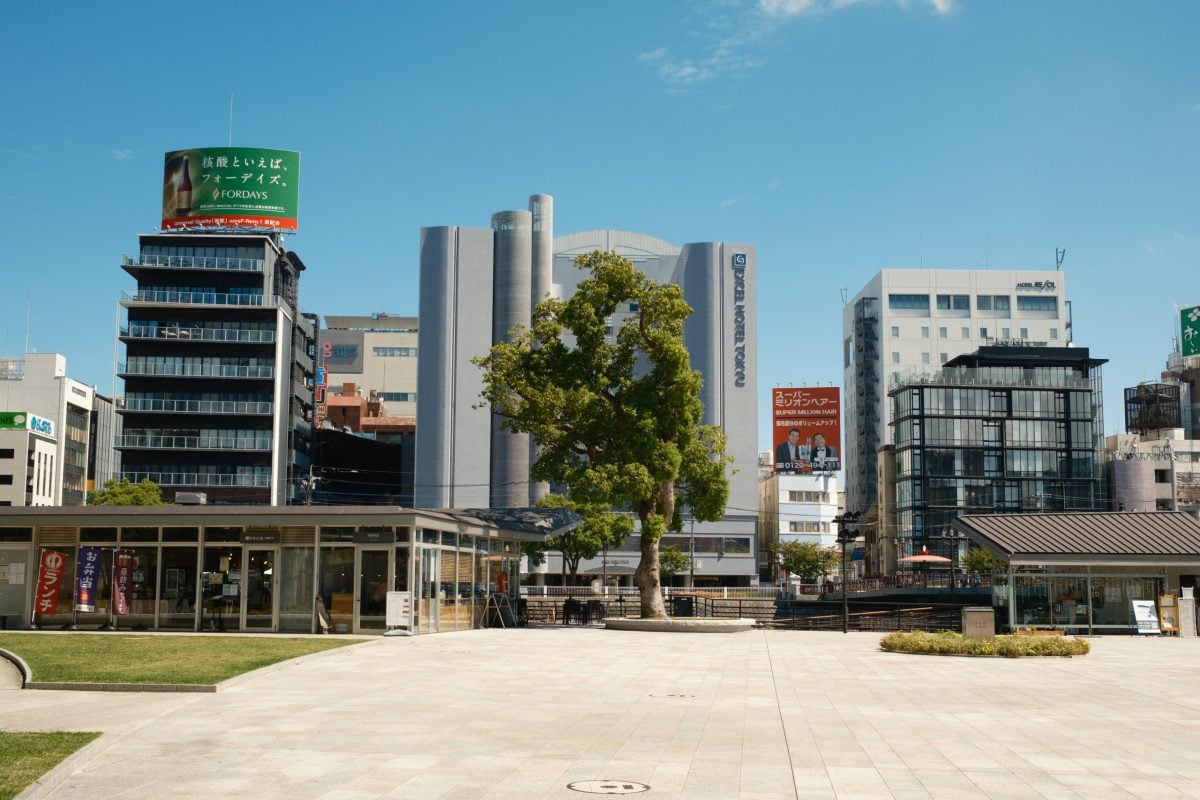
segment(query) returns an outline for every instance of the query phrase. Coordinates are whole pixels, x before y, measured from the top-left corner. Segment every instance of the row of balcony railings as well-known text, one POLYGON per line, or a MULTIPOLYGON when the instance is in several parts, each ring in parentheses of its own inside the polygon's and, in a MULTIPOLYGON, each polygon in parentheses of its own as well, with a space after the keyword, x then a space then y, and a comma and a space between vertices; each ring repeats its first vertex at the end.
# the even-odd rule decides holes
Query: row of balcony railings
POLYGON ((183 340, 211 342, 262 343, 273 344, 276 340, 276 332, 272 330, 225 328, 211 328, 200 326, 160 325, 129 325, 120 327, 120 335, 126 338, 160 340, 183 340))
POLYGON ((234 378, 269 379, 274 378, 274 366, 252 366, 191 363, 179 363, 135 362, 131 361, 126 364, 118 364, 118 373, 122 375, 135 375, 181 377, 234 378))
POLYGON ((242 258, 140 254, 136 256, 123 255, 122 266, 225 271, 264 272, 265 260, 242 258))
POLYGON ((153 434, 146 435, 127 434, 116 437, 116 447, 122 448, 157 449, 176 449, 263 451, 270 451, 272 446, 269 436, 264 439, 259 438, 251 439, 235 436, 216 437, 206 436, 177 436, 153 434))
POLYGON ((117 412, 185 413, 200 414, 268 415, 273 414, 273 402, 267 401, 178 400, 139 398, 127 398, 123 408, 119 408, 117 412))
POLYGON ((274 295, 268 296, 256 294, 246 294, 200 290, 193 291, 185 289, 175 290, 148 289, 134 292, 121 292, 121 300, 125 302, 135 302, 253 307, 275 307, 283 304, 283 299, 274 295))
POLYGON ((270 487, 270 472, 259 474, 233 474, 209 472, 172 472, 150 471, 123 471, 121 476, 136 484, 145 478, 161 486, 231 487, 244 488, 270 487))
POLYGON ((969 386, 992 387, 1026 387, 1046 389, 1059 388, 1090 389, 1092 385, 1089 378, 1064 376, 1060 374, 1036 374, 1032 376, 1008 377, 983 374, 971 369, 944 369, 930 372, 919 372, 893 373, 889 385, 890 390, 910 385, 969 386))

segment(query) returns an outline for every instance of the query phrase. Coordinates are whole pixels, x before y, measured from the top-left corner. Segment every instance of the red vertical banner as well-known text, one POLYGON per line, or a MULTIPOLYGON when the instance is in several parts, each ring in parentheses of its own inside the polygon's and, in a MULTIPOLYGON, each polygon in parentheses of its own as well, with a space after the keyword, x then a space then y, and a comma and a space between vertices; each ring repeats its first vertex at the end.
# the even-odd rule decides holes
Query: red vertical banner
POLYGON ((52 550, 42 550, 40 558, 40 564, 34 604, 35 612, 43 614, 53 614, 57 611, 59 588, 61 584, 67 564, 67 554, 52 550))
POLYGON ((131 614, 131 579, 133 558, 132 554, 118 551, 114 555, 113 606, 113 616, 124 616, 131 614))

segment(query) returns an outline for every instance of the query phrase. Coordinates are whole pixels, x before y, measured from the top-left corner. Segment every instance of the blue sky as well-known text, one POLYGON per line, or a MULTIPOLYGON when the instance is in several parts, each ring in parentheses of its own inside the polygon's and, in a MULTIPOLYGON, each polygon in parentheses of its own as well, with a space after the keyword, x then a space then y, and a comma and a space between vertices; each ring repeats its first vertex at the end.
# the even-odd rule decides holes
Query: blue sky
POLYGON ((234 96, 233 144, 301 151, 300 232, 288 241, 309 266, 300 286, 302 307, 319 314, 417 313, 418 228, 446 224, 486 226, 493 211, 524 207, 528 194, 549 193, 556 199, 556 234, 599 227, 636 230, 674 242, 743 241, 758 245, 760 449, 769 448, 768 401, 771 386, 840 383, 841 292, 855 293, 880 267, 1052 268, 1061 247, 1077 343, 1106 359, 1106 429, 1121 427, 1120 389, 1157 376, 1172 343, 1175 305, 1200 304, 1200 147, 1199 4, 1192 2, 983 2, 979 0, 775 0, 548 2, 490 3, 5 3, 0 10, 0 273, 0 356, 21 354, 28 307, 30 348, 67 354, 70 374, 111 393, 117 296, 134 285, 118 264, 159 221, 162 154, 170 150, 226 144, 231 92, 234 96))

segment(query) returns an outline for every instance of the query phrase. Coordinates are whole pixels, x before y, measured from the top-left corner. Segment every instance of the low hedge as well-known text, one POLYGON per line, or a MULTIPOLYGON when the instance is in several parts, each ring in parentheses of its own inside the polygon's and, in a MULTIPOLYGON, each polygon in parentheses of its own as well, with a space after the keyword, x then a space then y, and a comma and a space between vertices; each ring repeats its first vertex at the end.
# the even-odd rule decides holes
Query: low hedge
POLYGON ((1086 654, 1091 651, 1089 643, 1082 639, 1070 637, 1042 637, 998 635, 992 638, 965 638, 961 634, 949 631, 935 632, 913 631, 890 633, 880 641, 881 648, 887 651, 926 654, 1017 657, 1030 656, 1048 656, 1067 657, 1086 654))

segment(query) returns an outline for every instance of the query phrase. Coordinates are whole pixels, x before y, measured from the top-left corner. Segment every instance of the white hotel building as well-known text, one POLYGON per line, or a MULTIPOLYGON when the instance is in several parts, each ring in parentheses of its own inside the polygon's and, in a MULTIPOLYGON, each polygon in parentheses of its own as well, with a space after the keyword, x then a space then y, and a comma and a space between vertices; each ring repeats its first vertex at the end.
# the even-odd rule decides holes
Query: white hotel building
POLYGON ((865 513, 877 499, 876 455, 879 448, 890 443, 888 390, 898 375, 935 371, 950 359, 985 345, 1065 346, 1071 344, 1071 308, 1065 292, 1065 273, 1055 270, 884 269, 871 278, 843 309, 843 356, 844 378, 843 420, 846 509, 865 513))

